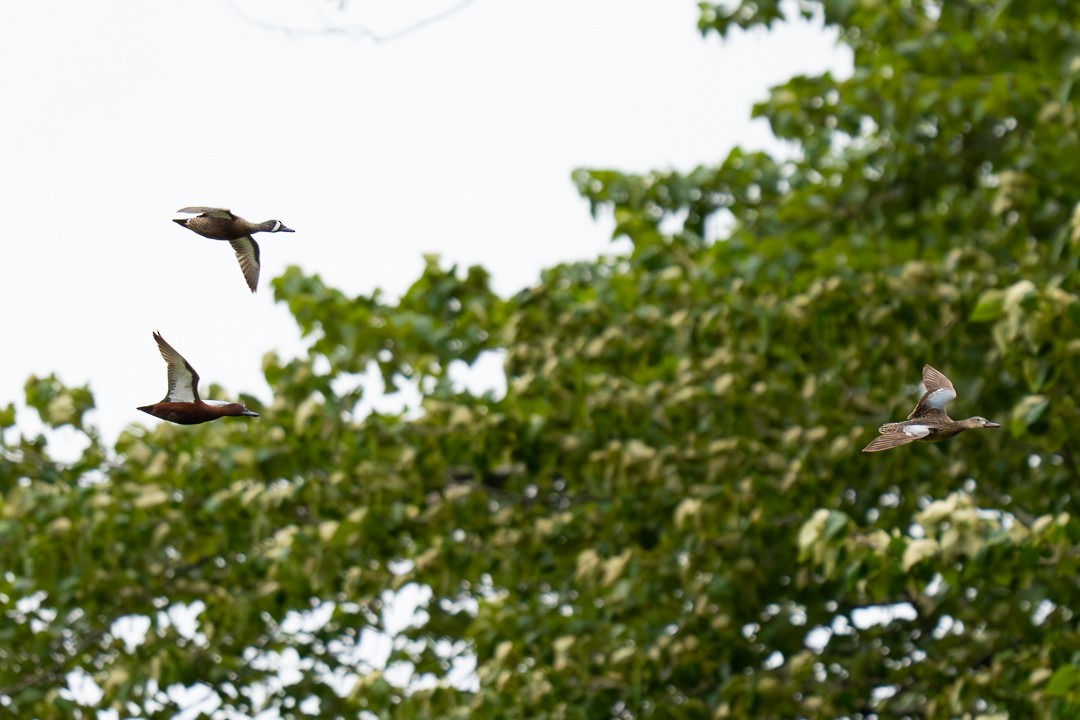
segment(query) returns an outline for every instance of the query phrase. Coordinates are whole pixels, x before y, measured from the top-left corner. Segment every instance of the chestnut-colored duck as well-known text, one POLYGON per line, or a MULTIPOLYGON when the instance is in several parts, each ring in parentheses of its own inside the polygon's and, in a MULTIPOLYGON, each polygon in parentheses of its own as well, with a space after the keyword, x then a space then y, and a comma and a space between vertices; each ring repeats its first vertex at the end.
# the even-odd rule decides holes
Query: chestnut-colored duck
POLYGON ((260 223, 253 223, 233 214, 229 209, 195 206, 182 209, 176 212, 198 214, 192 218, 173 219, 175 222, 207 238, 229 241, 235 252, 246 281, 252 293, 256 292, 260 268, 260 248, 251 235, 257 232, 295 232, 277 220, 270 220, 260 223))
POLYGON ((923 383, 926 390, 906 421, 883 424, 879 429, 881 435, 866 446, 862 452, 877 452, 897 447, 914 441, 939 442, 968 429, 983 428, 1000 428, 999 424, 978 416, 959 421, 951 420, 946 411, 946 404, 958 397, 950 379, 929 365, 923 365, 923 383))
POLYGON ((247 409, 243 403, 208 400, 204 401, 199 398, 198 391, 199 376, 189 363, 155 331, 153 336, 168 367, 168 393, 162 401, 153 405, 136 408, 160 419, 183 425, 199 424, 228 416, 243 416, 260 417, 257 413, 247 409))

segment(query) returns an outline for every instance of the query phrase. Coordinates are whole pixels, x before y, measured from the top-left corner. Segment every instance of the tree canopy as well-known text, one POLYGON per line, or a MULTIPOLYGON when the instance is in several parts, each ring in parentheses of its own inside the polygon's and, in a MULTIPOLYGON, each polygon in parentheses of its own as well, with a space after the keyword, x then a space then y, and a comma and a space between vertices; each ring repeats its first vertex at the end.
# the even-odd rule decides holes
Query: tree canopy
MULTIPOLYGON (((297 267, 272 282, 311 345, 306 357, 263 360, 273 399, 254 423, 134 426, 108 448, 84 419, 94 397, 51 376, 27 381, 26 401, 49 427, 69 426, 86 435, 87 448, 74 463, 53 460, 46 438, 19 432, 13 407, 0 412, 0 704, 26 718, 112 707, 126 715, 169 716, 179 708, 168 687, 205 685, 221 697, 221 714, 275 708, 284 716, 445 718, 1073 717, 1080 713, 1080 659, 1074 610, 1080 557, 1077 457, 1080 245, 1080 5, 1067 1, 886 3, 798 2, 800 12, 821 14, 855 53, 852 77, 794 77, 754 109, 795 152, 785 158, 736 149, 718 164, 638 175, 582 168, 572 178, 595 211, 610 210, 631 251, 546 269, 537 284, 508 299, 493 294, 484 269, 447 267, 434 258, 401 300, 346 295, 297 267), (987 416, 1006 427, 869 456, 858 452, 882 422, 903 418, 917 399, 919 368, 929 361, 957 386, 954 414, 987 416), (395 639, 390 660, 413 666, 417 682, 403 688, 356 657, 364 631, 385 629, 392 593, 410 585, 431 590, 422 615, 395 639), (424 397, 419 415, 362 414, 357 376, 373 368, 390 388, 414 380, 424 397), (487 351, 505 352, 506 395, 473 395, 454 385, 448 370, 487 351), (76 668, 103 691, 92 705, 66 689, 76 668), (125 642, 116 624, 136 617, 149 624, 142 643, 125 642), (183 631, 168 610, 197 604, 196 633, 183 631), (475 658, 473 682, 449 682, 456 660, 475 658), (275 681, 279 656, 300 669, 288 682, 275 681), (297 630, 295 617, 317 608, 322 620, 297 630)), ((700 30, 721 35, 778 21, 782 3, 746 0, 740 4, 701 3, 700 30)))

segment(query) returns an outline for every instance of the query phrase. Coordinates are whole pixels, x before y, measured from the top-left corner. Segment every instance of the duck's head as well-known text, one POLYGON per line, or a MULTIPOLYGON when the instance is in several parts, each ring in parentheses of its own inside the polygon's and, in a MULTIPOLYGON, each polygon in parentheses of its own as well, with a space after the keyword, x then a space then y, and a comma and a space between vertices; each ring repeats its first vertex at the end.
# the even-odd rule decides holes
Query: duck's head
POLYGON ((965 425, 970 428, 1000 428, 1001 426, 999 423, 993 422, 981 416, 974 416, 964 421, 965 425))
POLYGON ((269 220, 260 224, 261 231, 274 233, 279 232, 287 232, 291 233, 296 231, 287 227, 279 220, 269 220))
POLYGON ((251 410, 247 409, 243 402, 233 402, 213 400, 206 400, 201 404, 211 407, 217 416, 242 416, 259 417, 259 414, 251 410))
POLYGON ((230 403, 221 407, 223 415, 236 416, 240 416, 259 417, 259 414, 251 410, 247 409, 243 403, 230 403))

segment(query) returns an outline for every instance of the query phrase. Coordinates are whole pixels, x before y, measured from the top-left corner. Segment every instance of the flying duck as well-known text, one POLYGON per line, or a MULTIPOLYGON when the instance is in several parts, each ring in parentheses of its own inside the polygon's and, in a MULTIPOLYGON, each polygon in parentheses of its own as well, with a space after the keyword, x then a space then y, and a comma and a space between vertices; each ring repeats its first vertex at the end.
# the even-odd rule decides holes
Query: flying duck
POLYGON ((158 332, 154 332, 153 336, 168 367, 168 390, 164 399, 156 404, 136 408, 160 419, 183 425, 199 424, 227 416, 243 416, 260 417, 257 413, 247 409, 243 403, 208 400, 200 400, 198 392, 199 375, 192 367, 158 332))
POLYGON ((951 419, 946 412, 946 404, 957 397, 953 384, 944 374, 927 364, 923 368, 923 383, 926 389, 915 408, 904 422, 887 423, 879 427, 880 436, 876 438, 864 448, 862 452, 876 452, 891 449, 914 441, 939 442, 968 429, 981 428, 1000 428, 999 424, 978 416, 958 421, 951 419))
POLYGON ((295 232, 276 219, 258 223, 253 223, 234 214, 229 209, 195 206, 184 208, 176 212, 194 214, 197 217, 174 219, 175 222, 207 238, 229 241, 235 252, 246 281, 252 293, 256 292, 260 268, 260 256, 259 247, 251 234, 258 232, 295 232))

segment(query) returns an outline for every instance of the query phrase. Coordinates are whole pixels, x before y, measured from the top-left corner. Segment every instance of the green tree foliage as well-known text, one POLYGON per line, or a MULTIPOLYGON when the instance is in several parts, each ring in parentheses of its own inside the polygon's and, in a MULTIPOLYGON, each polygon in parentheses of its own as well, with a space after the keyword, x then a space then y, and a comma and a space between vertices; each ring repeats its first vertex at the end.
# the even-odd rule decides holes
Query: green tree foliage
MULTIPOLYGON (((87 436, 88 449, 73 465, 52 461, 44 438, 17 436, 12 408, 3 409, 0 486, 0 700, 19 716, 71 714, 80 700, 62 689, 78 667, 104 690, 99 706, 152 717, 177 710, 166 687, 204 683, 239 713, 275 706, 284 716, 354 717, 358 710, 413 718, 1075 717, 1080 711, 1080 664, 1075 613, 1080 540, 1075 444, 1080 343, 1080 131, 1075 83, 1080 77, 1080 5, 1069 1, 906 3, 833 1, 798 5, 823 15, 855 53, 854 75, 793 78, 754 110, 796 151, 790 160, 736 150, 718 165, 641 175, 581 169, 574 180, 595 209, 611 209, 630 253, 547 269, 537 285, 507 300, 492 294, 484 270, 444 268, 434 259, 400 302, 347 296, 294 267, 273 284, 311 344, 306 358, 264 358, 274 400, 257 421, 130 429, 108 450, 82 421, 93 397, 48 378, 27 383, 27 401, 50 427, 70 426, 87 436), (859 452, 881 422, 902 418, 914 404, 924 361, 951 375, 960 393, 953 414, 984 414, 1007 427, 869 456, 859 452), (392 592, 412 584, 432 591, 423 616, 397 639, 390 661, 410 663, 427 682, 402 689, 351 653, 365 629, 383 629, 392 592), (388 387, 413 379, 424 394, 420 416, 358 413, 357 375, 376 367, 388 387), (447 370, 495 348, 505 351, 506 395, 474 396, 454 386, 447 370), (476 688, 444 682, 456 657, 476 657, 476 688), (144 642, 125 644, 115 624, 131 616, 150 619, 144 642), (201 603, 194 637, 170 620, 168 609, 201 603), (300 668, 300 680, 283 685, 266 659, 281 656, 300 668), (297 632, 289 618, 316 607, 327 621, 297 632)), ((701 6, 705 33, 772 24, 778 3, 758 2, 701 6)))

